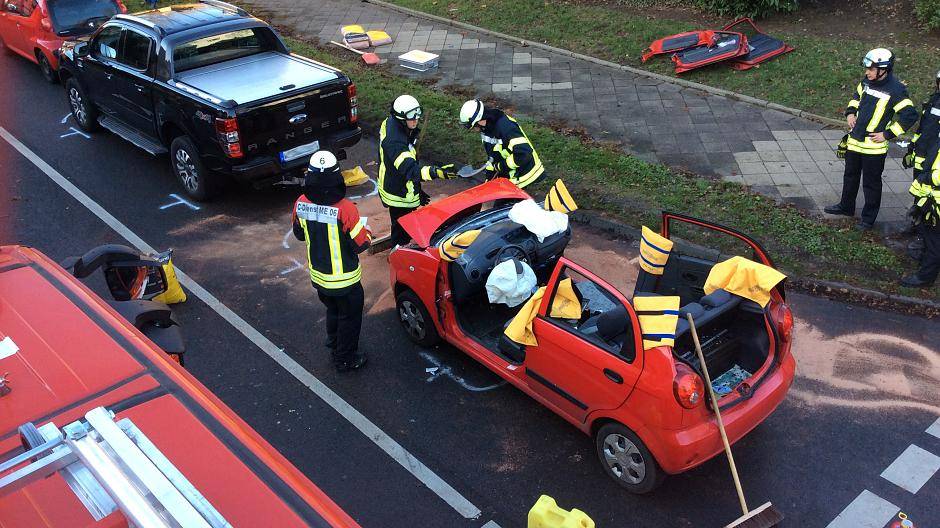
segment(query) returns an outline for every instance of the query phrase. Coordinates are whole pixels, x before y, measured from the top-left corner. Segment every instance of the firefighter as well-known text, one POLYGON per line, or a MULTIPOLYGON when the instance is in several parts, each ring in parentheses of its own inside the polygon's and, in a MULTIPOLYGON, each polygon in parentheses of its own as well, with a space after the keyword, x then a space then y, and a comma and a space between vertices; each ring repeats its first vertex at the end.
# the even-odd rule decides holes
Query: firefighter
POLYGON ((940 157, 938 153, 940 149, 940 141, 934 141, 934 145, 926 155, 922 163, 923 169, 910 187, 910 192, 914 197, 914 203, 910 212, 914 223, 918 225, 919 230, 924 242, 924 249, 920 259, 918 271, 901 279, 900 284, 909 287, 929 287, 935 282, 940 271, 940 157))
POLYGON ((367 357, 358 350, 364 298, 358 254, 369 247, 373 236, 354 204, 345 198, 346 188, 336 156, 328 151, 318 151, 311 156, 305 177, 303 194, 297 199, 292 216, 293 233, 298 240, 306 241, 310 278, 320 300, 326 306, 326 346, 330 349, 335 368, 341 372, 357 369, 365 364, 367 357))
MULTIPOLYGON (((902 167, 907 168, 913 168, 913 179, 918 179, 923 171, 930 168, 922 166, 927 155, 940 141, 940 71, 938 71, 935 78, 935 92, 923 105, 923 110, 921 114, 918 127, 906 154, 902 161, 902 167)), ((918 261, 924 248, 924 241, 919 235, 908 247, 909 253, 918 261)))
POLYGON ((488 158, 486 169, 486 178, 506 177, 521 189, 539 180, 544 173, 544 168, 534 147, 516 120, 498 109, 485 107, 481 100, 469 100, 463 104, 459 116, 460 123, 467 129, 480 131, 483 148, 488 158))
POLYGON ((450 179, 458 177, 452 170, 453 165, 437 166, 421 163, 417 160, 416 141, 420 133, 418 125, 422 112, 419 102, 411 95, 401 95, 393 102, 390 114, 381 124, 379 138, 379 163, 378 182, 380 198, 384 206, 388 208, 391 221, 391 241, 399 246, 409 242, 410 238, 398 222, 399 218, 430 202, 430 197, 422 189, 422 183, 436 179, 450 179))
POLYGON ((895 60, 893 53, 883 47, 868 51, 862 62, 865 73, 846 109, 845 113, 849 130, 841 202, 823 209, 828 214, 854 216, 856 198, 860 181, 863 187, 865 202, 857 227, 862 230, 872 230, 880 208, 882 192, 882 174, 888 150, 888 141, 902 134, 917 121, 917 113, 908 95, 907 88, 895 78, 892 72, 895 60))

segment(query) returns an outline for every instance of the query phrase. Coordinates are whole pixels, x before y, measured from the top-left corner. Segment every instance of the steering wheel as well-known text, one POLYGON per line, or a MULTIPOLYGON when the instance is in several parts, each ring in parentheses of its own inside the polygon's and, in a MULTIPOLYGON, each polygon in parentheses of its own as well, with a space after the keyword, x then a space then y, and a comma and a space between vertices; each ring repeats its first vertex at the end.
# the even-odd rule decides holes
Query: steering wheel
POLYGON ((514 257, 511 252, 516 254, 519 261, 521 261, 531 265, 528 254, 523 247, 517 244, 510 244, 501 248, 494 258, 494 262, 497 264, 514 257), (503 258, 505 254, 509 254, 508 258, 503 258))

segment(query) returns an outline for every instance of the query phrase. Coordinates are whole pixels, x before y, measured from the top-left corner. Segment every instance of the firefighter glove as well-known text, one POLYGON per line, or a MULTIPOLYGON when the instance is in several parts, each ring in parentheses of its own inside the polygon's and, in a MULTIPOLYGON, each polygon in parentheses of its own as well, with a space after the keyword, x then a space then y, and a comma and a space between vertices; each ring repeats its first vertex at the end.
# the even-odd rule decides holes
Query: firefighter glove
POLYGON ((428 194, 423 190, 422 189, 419 193, 420 205, 423 206, 427 205, 431 202, 431 198, 429 194, 428 194))
POLYGON ((912 142, 908 147, 906 154, 903 156, 901 164, 903 168, 908 169, 913 168, 915 163, 914 146, 912 142))

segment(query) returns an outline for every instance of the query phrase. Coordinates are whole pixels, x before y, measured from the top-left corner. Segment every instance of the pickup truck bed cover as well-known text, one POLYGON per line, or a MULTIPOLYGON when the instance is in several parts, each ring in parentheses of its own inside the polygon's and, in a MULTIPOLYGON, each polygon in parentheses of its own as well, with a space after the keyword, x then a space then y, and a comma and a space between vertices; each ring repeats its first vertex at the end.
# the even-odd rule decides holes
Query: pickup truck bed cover
POLYGON ((240 105, 282 94, 286 92, 316 85, 340 78, 336 72, 292 56, 274 52, 262 53, 181 72, 175 76, 177 80, 221 99, 234 101, 240 105))

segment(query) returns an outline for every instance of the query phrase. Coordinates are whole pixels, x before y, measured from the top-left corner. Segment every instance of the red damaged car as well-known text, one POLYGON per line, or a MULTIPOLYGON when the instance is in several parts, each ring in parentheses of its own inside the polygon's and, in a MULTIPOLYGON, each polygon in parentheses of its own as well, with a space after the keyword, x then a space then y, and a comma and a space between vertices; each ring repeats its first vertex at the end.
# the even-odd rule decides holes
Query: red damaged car
POLYGON ((507 218, 513 203, 530 197, 502 178, 451 196, 403 217, 400 222, 415 242, 390 253, 390 276, 400 320, 412 341, 428 347, 442 339, 466 353, 594 438, 598 458, 607 473, 630 492, 646 493, 658 486, 666 474, 676 474, 698 466, 723 450, 713 411, 704 401, 704 385, 684 313, 693 313, 712 379, 735 379, 718 400, 730 440, 734 443, 767 418, 783 400, 794 378, 795 362, 790 351, 793 320, 785 301, 782 282, 774 288, 766 308, 720 289, 706 296, 703 287, 712 266, 736 253, 771 267, 772 262, 758 243, 733 230, 688 217, 664 213, 661 234, 675 243, 661 277, 641 272, 633 295, 679 295, 682 306, 674 345, 644 349, 639 320, 631 299, 580 265, 563 257, 571 229, 539 240, 523 226, 507 218), (528 262, 544 291, 532 328, 538 345, 524 347, 503 333, 520 308, 490 303, 484 285, 495 264, 512 257, 528 262), (549 309, 561 283, 579 297, 581 316, 576 319, 552 317, 549 309), (441 243, 468 230, 481 230, 475 240, 452 262, 441 257, 441 243), (686 231, 699 231, 710 244, 706 247, 684 239, 686 231))

